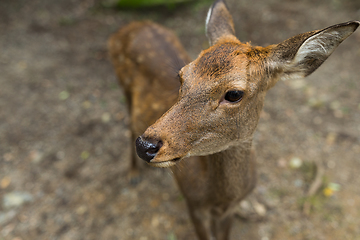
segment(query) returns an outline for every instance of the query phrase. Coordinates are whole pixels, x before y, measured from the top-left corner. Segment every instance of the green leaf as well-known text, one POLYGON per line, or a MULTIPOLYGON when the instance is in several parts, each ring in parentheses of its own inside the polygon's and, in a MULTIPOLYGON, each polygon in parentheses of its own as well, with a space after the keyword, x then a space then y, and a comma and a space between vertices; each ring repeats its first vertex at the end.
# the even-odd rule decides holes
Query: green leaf
POLYGON ((128 8, 150 7, 152 7, 161 5, 165 5, 170 6, 174 4, 187 2, 191 1, 195 1, 193 0, 119 0, 116 5, 119 7, 128 8))

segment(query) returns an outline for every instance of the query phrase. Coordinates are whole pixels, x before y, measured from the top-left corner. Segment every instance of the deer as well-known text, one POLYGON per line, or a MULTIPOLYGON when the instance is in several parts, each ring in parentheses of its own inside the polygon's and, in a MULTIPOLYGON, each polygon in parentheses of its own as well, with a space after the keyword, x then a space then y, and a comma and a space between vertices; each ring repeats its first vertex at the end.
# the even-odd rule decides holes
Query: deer
MULTIPOLYGON (((308 32, 294 36, 280 43, 262 47, 240 42, 235 35, 233 19, 224 1, 218 0, 209 9, 206 20, 206 32, 210 45, 208 49, 202 51, 196 59, 192 61, 173 32, 168 29, 150 21, 130 23, 111 36, 108 43, 110 57, 121 85, 127 98, 130 115, 132 138, 138 156, 151 166, 171 169, 179 188, 185 199, 189 214, 199 240, 225 240, 229 238, 236 207, 256 186, 256 167, 255 152, 252 145, 253 135, 256 129, 264 103, 266 92, 280 80, 288 80, 306 77, 312 73, 332 54, 339 44, 353 33, 359 25, 360 21, 351 21, 331 26, 325 29, 308 32)), ((137 158, 134 150, 130 172, 133 177, 138 173, 137 158)))

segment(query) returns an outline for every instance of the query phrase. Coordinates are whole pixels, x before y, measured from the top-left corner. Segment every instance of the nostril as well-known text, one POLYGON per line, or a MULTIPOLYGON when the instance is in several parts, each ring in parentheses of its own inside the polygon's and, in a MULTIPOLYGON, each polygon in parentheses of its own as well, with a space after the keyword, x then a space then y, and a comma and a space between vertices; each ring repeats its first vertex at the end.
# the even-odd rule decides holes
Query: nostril
POLYGON ((136 140, 136 151, 138 156, 142 159, 148 162, 150 162, 155 156, 162 146, 163 145, 162 141, 154 140, 153 139, 145 140, 142 137, 138 137, 136 140))
POLYGON ((162 146, 163 145, 161 141, 158 142, 154 145, 151 144, 150 148, 147 150, 147 153, 150 154, 156 154, 162 146))

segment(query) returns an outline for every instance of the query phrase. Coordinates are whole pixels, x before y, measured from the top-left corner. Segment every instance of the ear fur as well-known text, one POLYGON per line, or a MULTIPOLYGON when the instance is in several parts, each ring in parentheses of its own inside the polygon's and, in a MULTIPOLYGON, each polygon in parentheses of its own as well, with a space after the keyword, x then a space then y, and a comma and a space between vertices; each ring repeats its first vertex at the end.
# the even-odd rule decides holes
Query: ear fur
POLYGON ((348 37, 356 30, 360 23, 359 21, 353 21, 331 26, 322 30, 305 33, 297 35, 275 46, 273 50, 273 55, 271 58, 271 63, 281 72, 280 77, 282 79, 289 79, 305 77, 309 75, 317 69, 334 51, 340 43, 348 37))
POLYGON ((222 0, 217 0, 208 11, 206 22, 206 34, 209 40, 211 46, 216 44, 220 40, 226 37, 230 37, 235 38, 235 33, 233 20, 231 15, 228 10, 224 1, 222 0))

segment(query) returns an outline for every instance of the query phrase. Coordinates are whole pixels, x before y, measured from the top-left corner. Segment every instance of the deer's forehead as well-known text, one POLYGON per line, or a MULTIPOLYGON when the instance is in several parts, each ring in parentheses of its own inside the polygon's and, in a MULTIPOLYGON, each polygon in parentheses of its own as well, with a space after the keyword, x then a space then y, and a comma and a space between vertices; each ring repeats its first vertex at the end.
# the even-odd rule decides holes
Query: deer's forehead
POLYGON ((205 81, 207 85, 212 84, 214 88, 216 86, 220 87, 226 85, 234 85, 225 87, 228 88, 244 89, 246 88, 248 59, 247 55, 248 45, 242 44, 229 43, 216 46, 216 45, 200 53, 199 57, 181 70, 180 75, 183 77, 185 85, 190 85, 195 86, 200 85, 204 85, 205 81))
POLYGON ((236 68, 240 65, 245 65, 246 67, 247 58, 244 52, 242 45, 231 43, 226 43, 228 44, 216 45, 202 52, 197 59, 193 62, 193 66, 194 74, 200 77, 213 77, 217 78, 227 74, 236 68))

